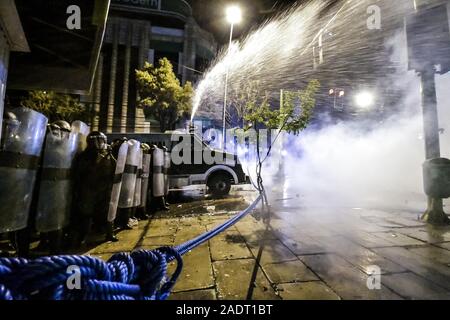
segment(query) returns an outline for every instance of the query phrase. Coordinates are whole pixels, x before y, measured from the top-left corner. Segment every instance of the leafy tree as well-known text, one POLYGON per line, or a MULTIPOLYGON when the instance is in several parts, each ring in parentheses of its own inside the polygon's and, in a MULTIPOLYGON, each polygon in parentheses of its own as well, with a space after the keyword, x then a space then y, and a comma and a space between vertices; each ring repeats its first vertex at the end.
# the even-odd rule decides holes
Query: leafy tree
POLYGON ((89 120, 89 113, 85 105, 79 102, 78 99, 66 94, 62 94, 51 91, 29 91, 26 97, 22 98, 20 105, 37 111, 45 115, 49 120, 51 122, 58 120, 64 120, 70 123, 76 120, 87 121, 89 120))
POLYGON ((139 106, 143 108, 146 115, 152 115, 155 119, 159 121, 161 132, 175 129, 175 124, 183 117, 188 116, 192 106, 193 88, 189 81, 183 87, 173 71, 173 67, 168 59, 164 58, 159 60, 159 67, 156 67, 149 63, 146 63, 142 70, 136 70, 137 83, 139 96, 139 106))
POLYGON ((268 206, 268 202, 263 183, 262 174, 262 168, 264 163, 270 155, 272 147, 276 142, 282 131, 297 135, 307 127, 312 117, 316 102, 315 97, 320 87, 320 82, 312 79, 304 89, 297 91, 282 91, 280 109, 275 108, 270 105, 270 99, 267 92, 262 92, 258 83, 249 84, 248 88, 243 90, 244 92, 238 100, 238 104, 241 113, 246 124, 245 129, 253 127, 256 131, 256 144, 257 164, 256 169, 257 183, 255 186, 263 197, 263 204, 268 206), (278 133, 265 154, 261 155, 259 133, 258 128, 262 126, 268 129, 278 129, 278 133))

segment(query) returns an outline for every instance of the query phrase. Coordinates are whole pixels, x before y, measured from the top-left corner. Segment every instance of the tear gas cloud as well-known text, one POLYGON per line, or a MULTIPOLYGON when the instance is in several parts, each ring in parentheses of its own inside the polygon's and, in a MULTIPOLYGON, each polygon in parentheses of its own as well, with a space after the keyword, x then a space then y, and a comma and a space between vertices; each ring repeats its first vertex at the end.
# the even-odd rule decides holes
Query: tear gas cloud
MULTIPOLYGON (((425 159, 419 75, 407 70, 407 51, 405 35, 401 32, 386 35, 382 30, 375 35, 382 38, 383 46, 374 47, 360 30, 365 30, 366 19, 359 21, 355 17, 356 12, 366 13, 367 1, 342 1, 343 6, 335 10, 339 15, 330 14, 324 18, 319 13, 326 9, 326 1, 310 1, 307 5, 296 6, 265 24, 239 43, 234 43, 230 49, 222 52, 197 86, 193 116, 200 115, 220 119, 226 69, 230 74, 230 96, 254 79, 273 97, 279 95, 279 89, 302 89, 307 81, 316 77, 311 71, 312 58, 310 51, 318 39, 314 29, 330 36, 321 41, 332 43, 335 50, 326 51, 325 61, 336 60, 335 64, 317 75, 327 91, 331 85, 356 77, 361 81, 382 84, 384 88, 394 87, 402 95, 394 104, 386 105, 384 120, 370 120, 362 115, 351 121, 332 122, 328 125, 309 128, 298 136, 284 136, 284 150, 274 149, 263 173, 266 188, 273 198, 297 198, 299 205, 312 206, 369 206, 401 208, 406 207, 420 211, 426 207, 426 198, 423 191, 422 178, 422 165, 425 159), (280 181, 276 174, 282 153, 286 180, 280 181), (353 71, 359 65, 360 71, 350 75, 346 71, 350 65, 353 71), (395 72, 387 73, 384 67, 394 68, 395 72), (337 32, 339 36, 338 41, 332 39, 337 32), (336 51, 340 56, 332 56, 336 51), (391 65, 385 66, 387 60, 391 65)), ((440 128, 446 129, 441 135, 441 152, 444 157, 450 157, 450 121, 449 98, 450 75, 436 76, 440 128)), ((389 10, 383 10, 383 22, 403 20, 409 1, 390 2, 382 1, 389 10)), ((247 163, 250 173, 254 173, 254 161, 247 163)), ((320 104, 331 109, 324 101, 319 99, 320 104)))

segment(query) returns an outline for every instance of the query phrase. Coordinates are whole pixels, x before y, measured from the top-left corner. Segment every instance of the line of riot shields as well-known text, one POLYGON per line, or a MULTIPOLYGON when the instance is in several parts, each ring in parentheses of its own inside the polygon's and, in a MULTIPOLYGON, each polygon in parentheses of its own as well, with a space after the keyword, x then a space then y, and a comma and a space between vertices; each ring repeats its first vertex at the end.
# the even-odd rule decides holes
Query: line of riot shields
POLYGON ((44 115, 30 109, 21 107, 4 111, 0 143, 0 240, 8 245, 7 249, 2 248, 4 253, 15 251, 18 256, 30 256, 30 243, 39 240, 36 252, 43 252, 53 254, 80 249, 91 239, 95 244, 101 241, 117 241, 116 232, 121 229, 131 229, 137 226, 138 220, 148 219, 151 214, 159 210, 170 210, 166 200, 169 190, 170 154, 163 145, 147 144, 125 138, 119 139, 109 145, 105 134, 97 131, 91 132, 88 125, 80 121, 76 121, 71 124, 62 120, 50 123, 44 115))

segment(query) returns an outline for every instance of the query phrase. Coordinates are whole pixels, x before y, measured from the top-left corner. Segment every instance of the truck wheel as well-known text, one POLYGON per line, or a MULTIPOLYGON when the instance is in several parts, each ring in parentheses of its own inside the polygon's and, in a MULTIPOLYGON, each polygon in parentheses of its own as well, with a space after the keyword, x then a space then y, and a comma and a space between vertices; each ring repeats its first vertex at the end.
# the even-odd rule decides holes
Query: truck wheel
POLYGON ((209 191, 213 196, 214 197, 218 197, 228 195, 230 191, 231 187, 231 181, 229 176, 225 174, 221 173, 220 174, 216 174, 212 176, 208 179, 207 185, 209 189, 209 191))

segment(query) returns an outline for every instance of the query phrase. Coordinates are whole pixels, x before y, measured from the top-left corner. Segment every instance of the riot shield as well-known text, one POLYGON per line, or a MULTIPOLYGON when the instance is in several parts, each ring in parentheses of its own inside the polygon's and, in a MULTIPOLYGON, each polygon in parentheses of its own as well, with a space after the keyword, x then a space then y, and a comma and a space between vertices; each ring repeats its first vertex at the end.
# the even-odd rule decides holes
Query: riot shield
POLYGON ((153 150, 152 159, 153 161, 152 166, 153 186, 152 191, 154 197, 163 197, 165 193, 164 190, 164 175, 163 171, 164 165, 164 151, 158 147, 153 150))
POLYGON ((118 154, 114 180, 113 185, 107 218, 108 222, 113 222, 117 215, 117 210, 119 202, 119 197, 121 192, 122 182, 124 172, 126 163, 129 144, 125 142, 120 146, 118 154))
POLYGON ((164 195, 167 196, 169 192, 169 171, 171 164, 171 159, 170 154, 168 151, 164 151, 164 165, 163 169, 164 177, 164 195))
POLYGON ((149 179, 151 160, 151 155, 147 153, 143 154, 142 176, 141 197, 141 203, 140 207, 145 207, 147 204, 148 195, 149 187, 149 179))
POLYGON ((74 159, 78 149, 80 139, 81 135, 75 132, 65 133, 56 133, 48 131, 45 141, 42 164, 42 169, 39 181, 39 191, 36 215, 36 230, 39 232, 48 232, 60 230, 67 226, 69 222, 72 197, 71 172, 74 159))
POLYGON ((119 199, 119 208, 132 208, 134 205, 134 200, 136 181, 136 177, 138 169, 139 162, 141 157, 140 150, 140 142, 133 140, 128 140, 128 146, 127 157, 123 175, 122 180, 122 184, 119 199))
POLYGON ((135 189, 135 193, 133 203, 133 207, 139 207, 141 204, 141 200, 142 180, 142 172, 143 152, 141 148, 140 147, 139 153, 138 172, 137 170, 135 189))
POLYGON ((71 130, 73 133, 78 135, 79 137, 77 140, 78 147, 77 148, 77 153, 80 153, 86 149, 87 145, 86 138, 90 131, 90 129, 88 125, 81 121, 74 121, 71 126, 72 126, 72 130, 71 130))
MULTIPOLYGON (((27 226, 29 214, 40 157, 46 132, 46 128, 48 120, 44 115, 30 109, 21 107, 12 110, 17 119, 17 126, 12 130, 5 128, 1 141, 0 150, 0 203, 2 207, 0 211, 0 233, 3 233, 20 230, 27 226)), ((3 126, 9 126, 5 122, 3 126)))

